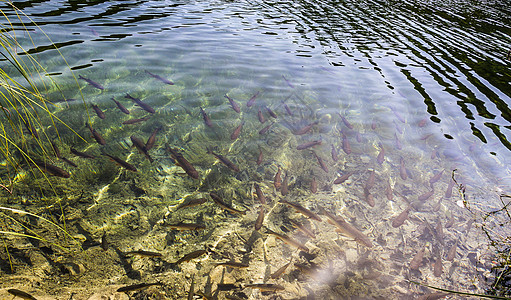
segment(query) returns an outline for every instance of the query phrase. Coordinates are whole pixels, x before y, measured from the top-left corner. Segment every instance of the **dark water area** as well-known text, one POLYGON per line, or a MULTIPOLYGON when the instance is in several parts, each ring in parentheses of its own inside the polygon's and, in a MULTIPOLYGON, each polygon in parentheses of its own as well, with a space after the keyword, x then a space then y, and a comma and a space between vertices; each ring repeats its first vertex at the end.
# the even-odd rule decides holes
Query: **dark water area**
MULTIPOLYGON (((50 162, 70 172, 70 178, 49 177, 58 195, 51 196, 44 179, 22 166, 15 180, 20 187, 15 197, 0 198, 3 215, 12 217, 8 208, 26 210, 52 220, 65 220, 72 239, 64 239, 49 222, 32 220, 30 229, 50 235, 38 245, 30 239, 5 238, 12 250, 0 252, 1 288, 24 288, 42 299, 67 299, 74 291, 78 300, 122 296, 115 290, 128 284, 162 282, 132 295, 135 299, 185 299, 193 281, 196 295, 229 299, 405 299, 416 299, 436 291, 410 281, 463 292, 486 293, 494 286, 509 287, 509 272, 503 272, 501 254, 509 252, 510 218, 506 211, 510 184, 511 74, 511 7, 504 1, 20 1, 11 3, 26 15, 16 15, 7 3, 0 6, 13 26, 3 23, 4 33, 15 34, 23 49, 38 61, 59 87, 34 75, 38 87, 51 103, 49 110, 82 137, 47 118, 37 132, 46 134, 77 167, 59 160, 50 162), (144 144, 153 133, 157 137, 153 148, 133 147, 138 137, 144 144), (194 207, 180 208, 187 201, 198 198, 207 199, 194 207), (205 226, 195 230, 174 229, 183 223, 205 226), (52 237, 73 251, 66 253, 50 241, 52 237), (96 156, 92 160, 74 155, 72 149, 96 156), (158 252, 161 256, 129 254, 139 250, 158 252), (179 153, 197 170, 197 176, 180 160, 179 153), (275 271, 289 263, 283 275, 271 278, 275 271), (120 111, 113 98, 129 110, 129 115, 120 111), (104 137, 104 146, 93 135, 93 129, 104 137), (197 257, 179 261, 188 253, 197 253, 197 257), (99 246, 102 240, 110 241, 106 251, 99 246), (9 269, 10 252, 17 272, 9 269), (227 208, 214 199, 216 195, 226 201, 227 208), (239 111, 229 103, 228 97, 240 106, 239 111), (229 260, 243 265, 222 266, 229 260), (267 196, 264 204, 256 186, 267 196), (310 215, 295 205, 311 209, 310 215), (298 230, 301 224, 313 233, 298 230), (105 115, 94 112, 95 104, 105 115), (108 159, 107 154, 123 160, 108 159), (265 283, 273 286, 249 286, 265 283), (64 203, 62 210, 54 203, 64 203)), ((2 230, 27 234, 25 226, 8 222, 2 230)), ((2 59, 2 70, 16 74, 2 59)))

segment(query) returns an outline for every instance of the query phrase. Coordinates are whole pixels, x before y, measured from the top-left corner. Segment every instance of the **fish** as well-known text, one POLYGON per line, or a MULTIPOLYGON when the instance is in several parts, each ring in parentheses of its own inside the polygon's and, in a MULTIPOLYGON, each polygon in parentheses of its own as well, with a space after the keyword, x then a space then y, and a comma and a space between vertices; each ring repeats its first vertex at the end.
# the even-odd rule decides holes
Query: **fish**
POLYGON ((277 279, 282 276, 288 267, 291 263, 291 260, 290 262, 286 264, 278 269, 273 273, 270 276, 271 279, 277 279))
POLYGON ((258 91, 248 100, 247 105, 247 107, 251 107, 255 102, 256 99, 260 92, 258 91))
POLYGON ((259 213, 254 226, 254 227, 257 232, 260 228, 261 229, 264 219, 264 207, 261 205, 259 213))
POLYGON ((98 144, 103 145, 107 144, 106 143, 106 142, 102 136, 94 129, 89 125, 91 124, 86 123, 86 125, 89 129, 94 138, 98 144))
MULTIPOLYGON (((233 290, 240 289, 240 285, 239 284, 229 283, 231 284, 223 283, 218 283, 217 286, 217 292, 220 291, 229 291, 233 290)), ((226 299, 231 299, 240 300, 242 299, 233 295, 226 295, 226 299)), ((208 300, 210 299, 213 300, 218 298, 208 297, 204 297, 202 294, 203 298, 208 300)))
POLYGON ((294 88, 294 85, 291 83, 290 82, 283 74, 282 76, 284 80, 287 84, 289 87, 294 88))
POLYGON ((448 184, 448 186, 445 193, 444 198, 448 199, 451 198, 452 194, 452 190, 454 186, 455 183, 453 179, 451 177, 448 184))
POLYGON ((107 251, 109 246, 109 244, 106 237, 106 232, 104 232, 101 238, 101 240, 100 245, 103 251, 107 251))
POLYGON ((194 179, 198 179, 199 178, 199 174, 193 166, 193 165, 188 162, 177 150, 170 148, 167 144, 167 149, 170 153, 171 157, 176 161, 177 161, 179 165, 188 175, 194 179))
POLYGON ((443 268, 441 256, 439 254, 436 259, 433 267, 434 269, 434 274, 436 277, 440 277, 441 276, 443 272, 443 268))
POLYGON ((459 240, 457 238, 456 240, 453 244, 448 251, 446 259, 447 261, 451 261, 455 258, 457 250, 457 245, 459 240))
POLYGON ((187 198, 179 205, 178 206, 175 211, 177 211, 181 209, 186 208, 197 206, 206 202, 208 200, 205 198, 187 198))
POLYGON ((392 220, 392 227, 396 228, 402 225, 408 217, 411 206, 409 206, 404 210, 396 217, 392 220))
POLYGON ((388 200, 392 201, 393 199, 393 192, 391 184, 390 185, 390 180, 388 180, 386 185, 385 194, 388 200))
POLYGON ((281 187, 282 182, 281 179, 281 169, 279 165, 276 175, 274 177, 274 186, 276 190, 279 190, 281 187))
POLYGON ((298 241, 295 240, 288 237, 288 236, 274 232, 268 229, 268 233, 273 235, 277 238, 281 240, 285 243, 295 247, 299 249, 308 253, 309 251, 309 249, 304 245, 298 241))
POLYGON ((332 159, 335 163, 336 162, 339 160, 338 155, 338 153, 336 149, 332 143, 331 148, 331 153, 332 159))
POLYGON ((61 158, 61 154, 56 144, 52 141, 51 142, 52 149, 54 153, 57 158, 61 158))
POLYGON ((301 128, 297 129, 291 132, 295 135, 303 135, 307 133, 311 130, 313 126, 319 124, 319 121, 317 120, 313 122, 308 124, 301 128))
POLYGON ((152 157, 149 154, 145 146, 141 140, 134 136, 130 136, 130 138, 133 144, 151 163, 154 161, 152 157))
POLYGON ((93 104, 91 104, 93 109, 96 113, 99 118, 101 119, 105 119, 105 117, 106 117, 104 113, 97 105, 93 104))
POLYGON ((374 197, 373 196, 367 188, 364 188, 364 194, 365 200, 369 205, 370 207, 374 207, 375 205, 374 197))
POLYGON ((355 138, 357 142, 361 143, 362 141, 362 137, 360 133, 358 132, 356 132, 355 138))
POLYGON ((206 113, 202 107, 198 107, 200 108, 200 112, 204 121, 205 125, 211 128, 213 127, 213 123, 211 121, 209 117, 206 113))
POLYGON ((56 166, 37 160, 33 160, 33 161, 41 170, 58 177, 66 178, 70 178, 70 173, 56 166))
POLYGON ((137 172, 137 168, 132 165, 121 159, 111 155, 103 152, 102 155, 109 157, 111 160, 115 162, 122 167, 128 170, 133 172, 137 172))
POLYGON ((342 121, 347 128, 351 129, 355 128, 353 126, 342 114, 338 113, 339 117, 340 116, 342 121))
POLYGON ((406 122, 406 120, 404 118, 397 109, 392 109, 392 110, 394 114, 398 120, 405 124, 406 122))
POLYGON ((395 129, 398 133, 402 135, 404 132, 403 128, 396 122, 394 120, 395 129))
POLYGON ((245 121, 242 121, 242 123, 236 127, 234 131, 232 133, 230 138, 232 139, 230 140, 236 140, 239 136, 243 127, 243 126, 245 123, 245 121))
POLYGON ((401 142, 398 137, 396 132, 395 134, 395 145, 396 149, 401 150, 402 150, 402 146, 401 142))
POLYGON ((264 292, 275 292, 280 290, 284 290, 286 289, 282 286, 277 284, 265 283, 267 284, 260 283, 262 284, 251 284, 245 285, 245 288, 254 288, 264 292))
POLYGON ((240 107, 233 99, 226 95, 224 95, 225 99, 226 97, 230 103, 232 108, 235 112, 240 113, 240 107))
POLYGON ((89 28, 91 32, 94 36, 99 37, 100 36, 98 32, 93 28, 90 28, 89 26, 89 28))
POLYGON ((213 155, 221 162, 229 168, 235 172, 240 172, 240 170, 237 165, 236 165, 231 161, 222 155, 216 153, 212 151, 207 152, 213 155))
POLYGON ((259 122, 263 124, 267 121, 266 120, 260 108, 258 110, 258 120, 261 121, 259 122))
POLYGON ((122 124, 126 125, 138 123, 148 120, 150 117, 151 116, 147 116, 143 118, 130 119, 122 122, 122 124))
POLYGON ((421 201, 425 201, 429 199, 434 193, 434 189, 433 189, 430 191, 425 193, 418 196, 418 200, 421 201))
POLYGON ((100 84, 90 79, 88 79, 80 75, 79 75, 78 79, 84 80, 85 81, 90 85, 98 89, 103 90, 104 90, 104 87, 100 84))
POLYGON ((291 219, 290 218, 290 223, 299 230, 309 237, 315 239, 316 237, 314 233, 303 225, 291 219))
POLYGON ((283 102, 281 102, 288 115, 292 116, 294 115, 290 108, 289 107, 286 103, 282 101, 283 102))
POLYGON ((245 212, 240 210, 235 209, 225 203, 216 193, 210 192, 210 195, 213 201, 222 208, 232 213, 245 214, 245 212))
POLYGON ((37 299, 28 293, 25 292, 17 289, 8 289, 7 292, 15 296, 16 297, 22 298, 28 300, 37 300, 37 299))
POLYGON ((130 99, 136 103, 139 107, 152 114, 156 112, 155 111, 151 106, 137 98, 135 98, 128 94, 126 94, 125 98, 130 99))
POLYGON ((422 263, 425 252, 425 246, 423 246, 416 254, 412 259, 409 266, 411 270, 418 270, 422 263))
POLYGON ((158 282, 156 283, 143 283, 125 286, 118 289, 117 288, 117 292, 127 292, 139 290, 147 288, 151 286, 160 285, 162 285, 163 284, 158 282))
POLYGON ((83 158, 93 159, 96 157, 83 152, 81 152, 73 148, 70 148, 70 152, 75 155, 83 158))
POLYGON ((191 283, 190 288, 188 293, 188 297, 187 300, 193 300, 194 292, 195 283, 194 279, 195 275, 194 273, 191 278, 191 283))
POLYGON ((429 179, 430 186, 431 185, 432 185, 438 181, 441 177, 443 174, 444 170, 441 171, 437 173, 429 179))
POLYGON ((328 169, 322 158, 317 155, 316 152, 312 151, 312 152, 316 158, 318 162, 318 163, 323 170, 327 173, 328 173, 328 169))
POLYGON ((369 190, 374 186, 375 182, 375 170, 374 168, 371 172, 365 185, 365 189, 369 190))
POLYGON ((358 243, 371 249, 373 246, 371 242, 367 236, 350 224, 345 221, 342 217, 337 217, 334 215, 327 212, 324 208, 320 207, 321 213, 327 217, 330 221, 332 223, 343 233, 348 236, 354 239, 358 243))
POLYGON ((418 127, 423 127, 425 126, 427 122, 427 118, 423 118, 425 119, 421 119, 418 124, 418 127))
POLYGON ((256 162, 257 165, 260 165, 262 163, 263 159, 263 153, 261 149, 259 147, 259 152, 256 162))
POLYGON ((317 145, 321 145, 322 141, 323 140, 313 140, 315 141, 306 142, 308 143, 301 144, 296 147, 297 150, 303 150, 308 148, 313 147, 317 145))
POLYGON ((194 251, 185 255, 173 264, 179 265, 177 264, 179 264, 183 262, 186 262, 199 257, 207 253, 207 251, 205 250, 197 250, 195 251, 194 251))
POLYGON ((403 158, 400 158, 400 177, 404 180, 408 179, 407 178, 407 174, 406 169, 405 167, 403 158))
POLYGON ((111 100, 113 100, 121 112, 125 113, 126 114, 130 114, 129 110, 124 107, 120 102, 114 99, 114 97, 112 97, 111 100))
MULTIPOLYGON (((21 119, 22 121, 29 133, 33 135, 36 139, 39 139, 39 136, 36 129, 35 128, 30 122, 27 123, 22 117, 21 119)), ((27 115, 26 118, 28 119, 27 115)))
POLYGON ((217 263, 216 266, 223 266, 227 267, 241 269, 250 267, 249 266, 249 265, 244 263, 238 262, 231 261, 227 262, 217 263))
POLYGON ((298 212, 304 215, 305 216, 315 220, 319 222, 322 222, 322 220, 318 215, 306 208, 298 204, 293 202, 289 202, 285 200, 280 200, 279 202, 283 204, 285 204, 293 208, 298 212))
POLYGON ((437 227, 436 225, 435 230, 436 236, 439 241, 443 246, 445 242, 444 241, 445 235, 442 224, 441 220, 438 220, 437 223, 437 227))
POLYGON ((450 293, 435 292, 433 293, 429 293, 421 296, 416 300, 436 300, 444 298, 451 295, 450 293))
POLYGON ((440 158, 440 157, 439 153, 437 149, 434 149, 432 152, 430 157, 431 159, 440 158))
POLYGON ((434 134, 429 133, 431 134, 427 134, 420 138, 420 140, 426 140, 434 134))
POLYGON ((75 163, 64 157, 61 157, 60 159, 65 162, 71 166, 76 168, 77 167, 78 167, 75 163))
POLYGON ((272 123, 268 125, 259 131, 259 134, 262 135, 268 132, 271 127, 274 124, 272 123))
POLYGON ((171 81, 167 79, 163 78, 160 76, 152 73, 146 70, 144 71, 152 77, 166 84, 170 85, 174 85, 175 84, 171 81))
POLYGON ((372 120, 371 125, 371 129, 374 130, 377 128, 377 124, 375 120, 372 120))
POLYGON ((130 255, 136 255, 146 257, 161 257, 162 255, 161 253, 157 252, 142 250, 139 250, 135 251, 131 251, 124 253, 125 256, 130 255))
POLYGON ((353 172, 346 172, 341 175, 341 176, 336 179, 335 179, 333 183, 336 184, 340 184, 344 182, 349 179, 350 176, 353 175, 353 172))
POLYGON ((344 152, 349 155, 352 151, 351 152, 351 147, 349 141, 344 133, 342 135, 342 147, 344 152))
POLYGON ((317 188, 318 188, 316 179, 314 176, 311 181, 310 190, 313 193, 317 193, 317 188))
POLYGON ((264 106, 266 110, 270 116, 276 119, 277 117, 277 116, 268 106, 264 106))
POLYGON ((179 222, 181 223, 173 224, 163 224, 163 226, 167 227, 173 230, 186 231, 195 231, 202 230, 206 229, 206 226, 201 224, 187 223, 179 222))
POLYGON ((259 202, 264 205, 265 203, 266 205, 266 198, 260 187, 257 183, 254 183, 254 185, 257 197, 259 202))
POLYGON ((376 159, 377 163, 381 164, 383 163, 385 159, 384 160, 385 151, 381 143, 379 145, 380 147, 380 151, 376 159))
POLYGON ((464 230, 466 235, 467 233, 467 236, 469 232, 472 227, 473 224, 475 220, 472 218, 468 220, 466 224, 464 230))
POLYGON ((153 148, 156 141, 156 136, 158 132, 162 129, 162 126, 158 127, 154 130, 149 138, 146 143, 145 146, 146 151, 148 151, 153 148))
POLYGON ((295 263, 295 267, 303 274, 308 276, 312 278, 316 281, 318 281, 320 280, 322 276, 320 275, 321 269, 319 269, 317 265, 307 266, 309 265, 299 263, 295 263))
POLYGON ((287 195, 289 191, 288 188, 288 181, 289 181, 287 173, 286 173, 282 182, 280 190, 282 196, 283 196, 287 195))
POLYGON ((448 221, 445 225, 445 228, 449 228, 452 227, 455 221, 455 218, 451 215, 448 221))

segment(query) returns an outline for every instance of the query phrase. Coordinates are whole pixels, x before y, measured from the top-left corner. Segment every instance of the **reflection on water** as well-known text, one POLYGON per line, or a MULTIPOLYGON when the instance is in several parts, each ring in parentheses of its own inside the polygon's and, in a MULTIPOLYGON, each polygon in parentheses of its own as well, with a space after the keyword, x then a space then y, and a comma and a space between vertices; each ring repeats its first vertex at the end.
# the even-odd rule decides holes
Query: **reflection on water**
MULTIPOLYGON (((113 295, 118 288, 131 284, 161 282, 133 295, 184 299, 194 281, 194 294, 212 297, 242 299, 272 298, 276 294, 287 299, 304 297, 408 299, 435 292, 408 280, 449 289, 482 293, 495 278, 493 257, 486 238, 509 236, 504 211, 497 212, 508 200, 498 197, 509 185, 507 128, 510 120, 505 53, 505 33, 508 28, 506 6, 497 2, 474 12, 474 6, 399 2, 212 2, 104 1, 86 2, 32 1, 15 3, 50 36, 76 74, 90 117, 85 113, 81 95, 67 66, 58 58, 54 47, 36 26, 28 33, 16 33, 24 46, 48 69, 62 89, 48 87, 47 98, 56 104, 52 111, 87 140, 87 144, 55 123, 62 135, 55 143, 65 158, 44 165, 61 199, 68 229, 85 250, 66 254, 52 244, 23 240, 14 240, 10 249, 17 274, 25 274, 32 265, 39 278, 29 278, 35 295, 52 294, 62 299, 69 288, 83 297, 113 295), (53 169, 50 164, 71 172, 69 180, 53 169), (50 283, 58 278, 69 283, 57 288, 50 283)), ((19 196, 32 200, 53 197, 43 178, 28 178, 19 184, 19 196), (34 185, 44 187, 33 192, 34 185)), ((62 220, 62 211, 33 205, 34 212, 62 220)), ((7 253, 0 254, 2 272, 9 273, 7 253)), ((33 221, 29 230, 55 231, 33 221)), ((52 234, 53 238, 73 249, 75 245, 52 234)), ((52 127, 36 129, 52 134, 52 127)), ((13 281, 21 290, 24 281, 13 281)))

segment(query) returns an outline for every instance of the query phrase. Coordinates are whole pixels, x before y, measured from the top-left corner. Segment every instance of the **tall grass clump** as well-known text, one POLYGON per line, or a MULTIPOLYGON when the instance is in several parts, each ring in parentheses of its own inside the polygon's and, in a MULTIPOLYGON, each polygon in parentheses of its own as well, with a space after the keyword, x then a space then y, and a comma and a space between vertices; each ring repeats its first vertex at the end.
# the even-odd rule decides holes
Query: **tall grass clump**
MULTIPOLYGON (((58 200, 49 206, 60 208, 60 221, 50 215, 49 219, 42 216, 44 209, 39 208, 35 214, 20 209, 22 195, 16 194, 16 184, 30 173, 40 176, 39 173, 46 178, 46 187, 53 189, 52 181, 43 171, 40 164, 35 164, 36 160, 51 164, 55 157, 51 144, 51 140, 61 140, 58 128, 67 128, 75 134, 80 136, 53 113, 54 104, 45 97, 49 91, 61 91, 58 85, 34 56, 30 55, 20 42, 20 37, 35 47, 26 24, 37 28, 39 32, 44 32, 27 16, 10 3, 2 1, 6 10, 0 9, 1 18, 0 27, 0 237, 3 241, 3 246, 7 249, 13 238, 28 238, 55 245, 56 240, 50 240, 37 234, 28 224, 30 219, 41 225, 45 225, 64 232, 64 236, 71 237, 66 231, 62 206, 58 200), (15 19, 16 26, 10 21, 15 19)), ((68 65, 59 50, 55 47, 56 52, 62 59, 62 63, 68 65)), ((11 259, 9 251, 5 251, 9 257, 9 263, 12 269, 11 259)))

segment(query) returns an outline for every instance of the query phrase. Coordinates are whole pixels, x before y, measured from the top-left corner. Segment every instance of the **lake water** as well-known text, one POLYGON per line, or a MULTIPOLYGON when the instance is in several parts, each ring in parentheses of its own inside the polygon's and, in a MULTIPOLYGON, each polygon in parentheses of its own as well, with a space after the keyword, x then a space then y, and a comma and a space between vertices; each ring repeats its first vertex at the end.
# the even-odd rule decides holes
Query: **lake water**
MULTIPOLYGON (((509 215, 501 208, 509 202, 511 144, 508 139, 511 130, 510 9, 505 0, 477 3, 466 1, 347 1, 24 1, 12 3, 24 13, 25 31, 7 3, 0 6, 11 22, 19 42, 38 61, 59 87, 34 77, 49 103, 51 111, 84 139, 44 116, 36 129, 46 145, 53 140, 64 156, 76 164, 76 168, 57 158, 50 163, 70 172, 70 178, 49 177, 56 190, 51 190, 42 175, 29 173, 30 167, 22 165, 18 192, 1 199, 2 206, 25 210, 64 223, 74 241, 41 220, 32 221, 29 228, 50 242, 6 236, 8 251, 0 251, 2 287, 20 289, 42 299, 92 299, 103 296, 121 297, 117 289, 131 284, 161 282, 144 290, 130 292, 134 299, 185 299, 193 281, 195 294, 222 299, 413 299, 436 291, 411 282, 470 293, 486 293, 495 284, 509 287, 509 271, 502 270, 500 254, 509 252, 509 215), (199 173, 198 179, 191 178, 171 158, 169 147, 181 154, 199 173), (132 146, 132 135, 145 142, 156 131, 156 144, 145 155, 132 146), (208 201, 194 207, 177 209, 184 200, 204 197, 208 201), (184 223, 205 225, 201 230, 176 230, 169 226, 184 223), (108 158, 105 154, 124 160, 139 171, 131 172, 108 158), (107 144, 98 145, 86 125, 100 133, 107 144), (321 216, 319 221, 295 208, 297 204, 321 216), (71 148, 96 156, 92 160, 71 154, 71 148), (141 250, 156 252, 162 256, 151 256, 125 253, 141 250), (211 192, 221 197, 228 207, 213 202, 211 192), (266 196, 265 204, 258 200, 256 184, 266 196), (263 211, 265 216, 259 231, 253 227, 263 211), (122 113, 111 98, 125 106, 131 114, 122 113), (104 120, 91 108, 94 103, 104 112, 104 120), (297 229, 298 223, 313 231, 312 236, 297 229), (272 277, 275 271, 289 263, 283 275, 272 277), (229 104, 228 96, 240 106, 240 113, 229 104), (333 182, 347 173, 352 175, 340 184, 333 182), (197 253, 197 257, 178 261, 188 253, 197 253), (134 124, 123 124, 126 120, 147 118, 134 124), (283 188, 274 181, 280 171, 283 188), (101 90, 78 76, 102 85, 101 90), (137 106, 126 94, 145 103, 137 106), (99 244, 103 239, 109 241, 105 251, 99 244), (154 108, 154 114, 142 108, 144 104, 154 108), (232 261, 243 265, 220 265, 232 261)), ((2 230, 27 234, 27 227, 5 223, 2 230)), ((5 213, 23 223, 30 220, 5 213)))

